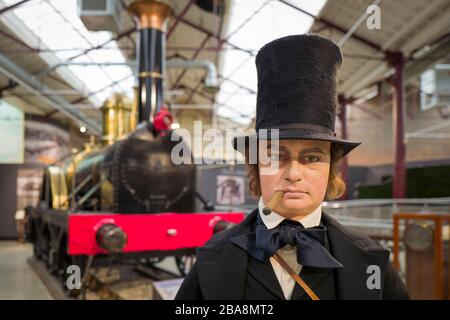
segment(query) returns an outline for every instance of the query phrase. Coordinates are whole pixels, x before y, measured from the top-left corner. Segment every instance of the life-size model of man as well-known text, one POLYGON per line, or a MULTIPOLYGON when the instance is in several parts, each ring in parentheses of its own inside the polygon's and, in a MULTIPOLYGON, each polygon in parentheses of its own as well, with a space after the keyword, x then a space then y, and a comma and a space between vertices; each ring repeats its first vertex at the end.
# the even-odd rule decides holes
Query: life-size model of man
POLYGON ((230 229, 218 233, 204 246, 197 250, 197 260, 179 289, 176 299, 286 299, 294 300, 313 299, 409 299, 407 290, 389 260, 389 252, 369 237, 343 226, 322 210, 322 201, 339 198, 345 192, 345 185, 340 176, 339 161, 361 143, 339 139, 334 132, 336 112, 336 77, 343 58, 340 49, 334 42, 316 35, 294 35, 275 40, 265 45, 257 54, 256 61, 258 80, 256 134, 236 137, 233 142, 236 149, 244 152, 249 163, 249 144, 255 141, 265 139, 269 162, 261 160, 259 155, 255 164, 248 164, 250 192, 259 197, 259 205, 244 221, 230 229), (277 139, 269 135, 260 135, 261 129, 278 129, 277 139))

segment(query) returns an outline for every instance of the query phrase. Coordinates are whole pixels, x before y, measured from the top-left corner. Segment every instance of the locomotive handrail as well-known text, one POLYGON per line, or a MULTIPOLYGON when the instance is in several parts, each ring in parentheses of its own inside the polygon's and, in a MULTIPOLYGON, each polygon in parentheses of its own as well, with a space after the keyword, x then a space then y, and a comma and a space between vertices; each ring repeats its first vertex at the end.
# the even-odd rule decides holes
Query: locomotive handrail
POLYGON ((63 204, 70 201, 70 199, 74 199, 74 197, 88 182, 92 179, 93 175, 91 174, 90 174, 78 185, 77 186, 69 195, 66 200, 63 204))
POLYGON ((101 180, 97 183, 81 198, 80 199, 76 204, 74 210, 75 212, 77 209, 77 208, 90 198, 91 195, 99 189, 102 183, 106 180, 105 178, 101 178, 101 180))

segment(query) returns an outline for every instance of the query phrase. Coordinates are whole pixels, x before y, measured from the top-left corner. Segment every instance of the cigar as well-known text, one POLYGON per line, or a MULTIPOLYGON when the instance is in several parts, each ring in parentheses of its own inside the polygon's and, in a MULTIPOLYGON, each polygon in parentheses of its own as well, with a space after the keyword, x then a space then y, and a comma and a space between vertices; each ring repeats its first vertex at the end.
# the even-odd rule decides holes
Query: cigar
POLYGON ((263 208, 263 212, 265 215, 269 215, 278 204, 283 197, 284 193, 284 192, 280 190, 274 193, 274 194, 268 202, 266 206, 263 208))

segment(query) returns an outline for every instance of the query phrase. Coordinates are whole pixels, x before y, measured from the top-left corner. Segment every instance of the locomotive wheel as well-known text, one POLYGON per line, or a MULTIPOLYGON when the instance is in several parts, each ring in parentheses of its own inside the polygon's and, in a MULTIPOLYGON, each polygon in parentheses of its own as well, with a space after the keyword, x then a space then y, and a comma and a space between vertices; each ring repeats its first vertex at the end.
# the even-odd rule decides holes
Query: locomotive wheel
POLYGON ((175 258, 178 269, 181 275, 184 277, 186 276, 192 267, 195 261, 196 256, 194 254, 190 255, 185 255, 180 257, 176 256, 175 258))
POLYGON ((37 246, 35 242, 33 245, 33 255, 36 260, 41 260, 41 255, 40 251, 37 246))

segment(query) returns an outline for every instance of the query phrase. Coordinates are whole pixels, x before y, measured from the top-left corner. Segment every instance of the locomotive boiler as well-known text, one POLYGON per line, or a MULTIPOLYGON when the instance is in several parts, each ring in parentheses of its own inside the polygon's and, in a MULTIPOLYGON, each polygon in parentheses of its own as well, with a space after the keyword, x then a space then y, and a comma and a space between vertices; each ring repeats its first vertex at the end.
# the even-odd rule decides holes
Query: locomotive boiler
MULTIPOLYGON (((102 107, 103 119, 103 134, 101 144, 89 143, 82 152, 71 155, 55 165, 50 166, 45 170, 39 204, 35 207, 27 207, 27 239, 33 243, 36 258, 44 261, 50 271, 64 280, 67 276, 66 270, 69 265, 76 264, 86 271, 96 264, 111 263, 111 257, 118 263, 123 258, 137 263, 152 264, 167 256, 175 256, 181 275, 186 271, 185 258, 193 255, 196 248, 202 245, 216 232, 242 220, 243 212, 196 212, 196 199, 200 197, 196 190, 196 167, 193 163, 175 164, 171 157, 174 146, 185 142, 171 130, 172 116, 168 108, 163 107, 162 90, 164 75, 165 39, 165 27, 172 12, 169 7, 159 2, 138 1, 131 4, 129 9, 136 16, 139 28, 138 73, 138 86, 135 90, 135 100, 132 104, 124 95, 116 94, 106 101, 102 107)), ((182 150, 190 150, 185 144, 182 150)))

